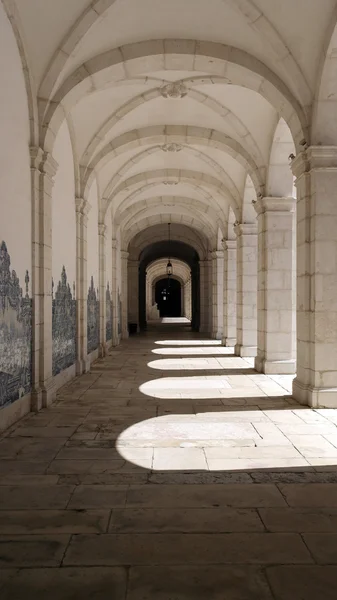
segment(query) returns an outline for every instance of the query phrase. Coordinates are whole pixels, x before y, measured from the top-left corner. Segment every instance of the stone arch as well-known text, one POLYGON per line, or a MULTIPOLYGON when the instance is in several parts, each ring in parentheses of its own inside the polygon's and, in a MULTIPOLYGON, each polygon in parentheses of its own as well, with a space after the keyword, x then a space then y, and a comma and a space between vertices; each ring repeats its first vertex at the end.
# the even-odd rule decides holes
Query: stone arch
MULTIPOLYGON (((26 50, 24 37, 17 8, 13 0, 2 0, 3 7, 12 27, 12 28, 16 41, 21 60, 26 90, 29 116, 30 134, 30 145, 37 146, 39 142, 39 134, 38 111, 35 88, 29 63, 28 54, 26 50)), ((6 60, 9 60, 8 55, 6 60)))
MULTIPOLYGON (((167 224, 160 224, 148 226, 140 231, 136 231, 130 240, 129 245, 124 248, 129 252, 129 256, 131 260, 139 260, 143 252, 149 245, 159 243, 167 238, 167 224)), ((202 261, 207 257, 208 249, 208 241, 203 232, 192 228, 186 224, 178 223, 172 223, 171 228, 171 239, 172 241, 188 245, 192 248, 202 261)))
POLYGON ((235 10, 239 12, 253 30, 259 33, 264 42, 273 52, 278 62, 282 62, 284 69, 290 77, 293 83, 295 91, 297 90, 303 106, 311 106, 311 90, 300 67, 280 34, 270 21, 252 0, 225 0, 235 10))
POLYGON ((256 192, 252 181, 249 175, 246 176, 245 186, 243 196, 242 221, 244 223, 256 223, 256 213, 252 201, 256 199, 256 192))
MULTIPOLYGON (((143 191, 152 184, 158 184, 166 181, 173 185, 177 182, 187 183, 192 187, 198 190, 210 190, 221 194, 233 208, 233 210, 239 219, 241 212, 241 208, 236 205, 228 190, 221 181, 213 177, 196 171, 175 169, 157 169, 159 170, 149 171, 135 175, 124 181, 115 189, 113 198, 108 199, 104 199, 104 211, 108 208, 109 204, 112 200, 116 201, 118 194, 136 188, 135 195, 143 191)), ((210 200, 213 196, 209 194, 210 200)))
POLYGON ((137 215, 140 211, 155 209, 160 212, 164 207, 171 208, 182 206, 189 211, 195 211, 207 218, 215 224, 218 224, 218 235, 223 235, 222 228, 226 218, 224 211, 220 210, 216 210, 205 202, 200 201, 190 197, 178 196, 157 196, 147 198, 139 202, 135 205, 133 204, 123 208, 123 202, 120 206, 120 210, 117 211, 115 215, 115 222, 116 226, 126 227, 128 217, 137 215))
MULTIPOLYGON (((203 93, 199 90, 192 88, 195 84, 195 78, 192 81, 184 80, 186 87, 189 91, 189 96, 201 104, 209 108, 220 116, 230 118, 231 125, 236 129, 242 144, 246 146, 250 154, 258 164, 263 165, 264 161, 260 150, 254 138, 244 123, 228 108, 215 99, 203 93)), ((99 146, 109 132, 120 120, 124 118, 139 106, 161 96, 161 91, 160 87, 156 87, 145 92, 128 101, 122 106, 117 109, 103 124, 99 130, 94 134, 82 156, 81 163, 84 167, 88 167, 92 160, 99 146)))
POLYGON ((280 119, 277 123, 271 147, 269 165, 267 174, 266 191, 266 196, 285 197, 293 196, 294 190, 294 178, 290 167, 289 160, 290 155, 295 154, 295 148, 290 130, 284 120, 280 119))
MULTIPOLYGON (((311 95, 309 87, 300 68, 280 34, 259 8, 250 0, 223 0, 235 10, 240 13, 249 26, 260 35, 264 42, 272 51, 278 61, 282 60, 284 67, 294 83, 294 88, 298 90, 303 105, 310 106, 311 95)), ((52 58, 40 87, 40 96, 45 98, 50 96, 55 87, 69 56, 73 53, 91 27, 109 10, 116 0, 93 0, 76 22, 72 24, 52 58)), ((3 2, 11 3, 11 0, 3 0, 3 2)))
MULTIPOLYGON (((233 180, 221 166, 213 159, 198 149, 190 146, 184 145, 182 147, 189 153, 206 162, 219 174, 219 178, 227 188, 229 193, 233 198, 237 206, 239 207, 241 203, 239 190, 233 180)), ((158 151, 159 147, 155 145, 154 147, 143 150, 128 160, 114 175, 103 193, 103 198, 108 199, 113 196, 114 189, 132 167, 139 163, 142 159, 158 151)), ((111 201, 110 200, 106 200, 106 204, 111 201)))
MULTIPOLYGON (((336 6, 330 28, 327 34, 319 73, 314 106, 310 143, 314 145, 337 145, 337 83, 336 74, 337 62, 336 58, 337 54, 337 6, 336 6)), ((308 145, 310 140, 307 140, 308 145)))
POLYGON ((228 224, 227 239, 230 240, 236 240, 236 236, 234 230, 234 226, 236 219, 235 220, 235 215, 231 207, 229 207, 228 220, 228 224))
POLYGON ((166 56, 174 54, 180 65, 182 70, 205 72, 205 58, 212 66, 212 79, 219 75, 222 82, 230 83, 258 91, 276 110, 287 121, 297 148, 300 142, 307 134, 307 109, 301 105, 281 79, 270 69, 255 57, 240 49, 218 43, 189 40, 155 40, 130 44, 107 51, 85 62, 68 77, 52 97, 50 90, 44 96, 40 90, 40 106, 43 117, 40 130, 41 144, 47 152, 52 150, 54 137, 64 117, 64 111, 68 112, 83 96, 101 88, 107 81, 111 84, 115 81, 144 74, 145 64, 151 56, 152 71, 172 70, 170 61, 165 61, 166 56))
POLYGON ((190 212, 177 208, 177 211, 166 211, 155 215, 151 214, 151 211, 145 211, 141 218, 131 218, 127 224, 127 230, 122 237, 123 243, 123 249, 127 249, 128 246, 133 237, 139 232, 152 225, 167 223, 167 219, 163 220, 163 215, 167 215, 169 218, 171 223, 183 223, 200 232, 208 240, 208 244, 210 247, 214 247, 216 240, 216 233, 210 224, 206 225, 205 221, 201 220, 200 216, 195 214, 191 215, 190 212))
POLYGON ((142 146, 150 146, 173 142, 181 144, 190 144, 219 149, 230 155, 240 163, 247 171, 250 175, 256 189, 256 194, 263 193, 264 187, 265 173, 264 164, 257 165, 253 159, 239 142, 221 132, 202 127, 176 126, 152 126, 127 132, 123 134, 107 144, 93 159, 88 168, 84 170, 83 177, 83 195, 85 196, 93 178, 98 170, 102 168, 112 158, 119 155, 123 152, 142 146))

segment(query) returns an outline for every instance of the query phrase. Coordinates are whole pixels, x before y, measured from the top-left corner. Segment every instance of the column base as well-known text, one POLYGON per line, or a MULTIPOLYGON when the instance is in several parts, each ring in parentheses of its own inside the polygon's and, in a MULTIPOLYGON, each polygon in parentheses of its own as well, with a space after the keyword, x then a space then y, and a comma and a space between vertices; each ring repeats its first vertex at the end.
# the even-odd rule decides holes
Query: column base
POLYGON ((80 359, 76 361, 76 375, 81 375, 89 372, 90 370, 90 361, 87 357, 86 359, 80 359))
POLYGON ((256 355, 254 367, 258 372, 271 375, 276 374, 296 374, 296 362, 294 359, 288 360, 282 360, 268 361, 267 359, 257 356, 256 355))
POLYGON ((128 331, 126 332, 122 332, 121 340, 122 339, 123 339, 127 340, 129 337, 129 333, 128 331))
POLYGON ((317 388, 301 383, 296 377, 293 382, 293 398, 301 404, 309 406, 313 408, 337 408, 337 388, 317 388))
POLYGON ((42 408, 42 391, 39 387, 39 389, 34 389, 31 394, 31 411, 34 412, 39 412, 42 408))
POLYGON ((222 331, 217 330, 213 330, 211 336, 214 339, 218 340, 222 340, 222 331))
POLYGON ((45 408, 49 407, 55 400, 56 396, 56 390, 53 384, 53 382, 50 386, 46 387, 41 386, 43 387, 41 389, 42 407, 45 408))
POLYGON ((236 338, 231 338, 227 337, 222 339, 222 345, 228 347, 235 347, 236 345, 236 338))
POLYGON ((236 356, 245 357, 256 357, 257 351, 257 347, 255 346, 246 346, 238 344, 237 345, 236 343, 234 352, 236 356))

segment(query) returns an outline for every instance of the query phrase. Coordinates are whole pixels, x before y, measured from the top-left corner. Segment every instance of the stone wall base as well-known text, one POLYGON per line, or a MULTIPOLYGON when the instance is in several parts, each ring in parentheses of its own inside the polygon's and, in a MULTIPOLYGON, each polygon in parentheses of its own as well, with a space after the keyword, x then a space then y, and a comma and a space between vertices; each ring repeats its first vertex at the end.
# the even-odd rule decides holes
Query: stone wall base
POLYGON ((226 337, 228 338, 223 338, 222 343, 222 345, 227 347, 231 347, 235 348, 236 344, 236 338, 232 338, 226 337))
POLYGON ((99 347, 92 352, 92 353, 87 355, 87 357, 90 367, 91 365, 91 364, 99 358, 99 347))
POLYGON ((261 357, 257 356, 255 359, 254 367, 258 372, 271 375, 276 374, 296 374, 296 360, 281 360, 269 361, 261 357))
POLYGON ((65 385, 70 381, 76 377, 76 365, 74 364, 67 368, 62 371, 54 377, 54 386, 55 392, 59 389, 65 385))
POLYGON ((245 357, 256 357, 257 351, 257 346, 244 346, 236 343, 235 347, 235 351, 234 351, 236 356, 245 357))
POLYGON ((293 396, 300 404, 307 405, 313 408, 337 408, 337 388, 315 388, 308 385, 304 385, 295 378, 293 382, 293 396))
POLYGON ((30 412, 31 408, 31 394, 28 394, 23 397, 17 400, 0 411, 0 432, 1 432, 7 429, 12 425, 21 419, 30 412))

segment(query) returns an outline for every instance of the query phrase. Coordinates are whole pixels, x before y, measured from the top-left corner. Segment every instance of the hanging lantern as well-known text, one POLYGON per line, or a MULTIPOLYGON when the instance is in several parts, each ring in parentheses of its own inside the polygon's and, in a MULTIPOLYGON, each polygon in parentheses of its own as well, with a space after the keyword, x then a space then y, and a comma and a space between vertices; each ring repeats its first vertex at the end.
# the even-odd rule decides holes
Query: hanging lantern
POLYGON ((173 267, 171 262, 169 258, 166 268, 166 272, 168 277, 170 277, 173 273, 173 267))

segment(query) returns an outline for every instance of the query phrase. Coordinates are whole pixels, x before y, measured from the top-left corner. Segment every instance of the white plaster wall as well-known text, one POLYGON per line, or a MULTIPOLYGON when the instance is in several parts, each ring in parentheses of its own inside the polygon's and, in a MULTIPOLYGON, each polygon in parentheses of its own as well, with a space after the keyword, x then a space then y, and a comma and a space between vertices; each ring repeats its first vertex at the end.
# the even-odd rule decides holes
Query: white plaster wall
POLYGON ((88 289, 90 286, 92 275, 94 279, 94 285, 96 292, 99 285, 99 251, 98 228, 98 194, 96 181, 94 181, 89 194, 88 200, 91 207, 88 215, 87 238, 87 273, 88 289))
POLYGON ((117 278, 117 291, 118 289, 121 295, 122 293, 122 285, 121 264, 121 238, 120 231, 118 231, 116 236, 117 244, 117 254, 116 258, 117 262, 116 268, 117 278))
POLYGON ((66 121, 64 121, 56 138, 53 155, 59 166, 54 181, 55 181, 52 193, 52 238, 53 242, 52 263, 52 271, 55 287, 56 288, 61 276, 62 267, 65 266, 69 285, 73 292, 73 283, 76 282, 76 227, 75 194, 74 167, 72 146, 68 127, 66 121))
POLYGON ((29 149, 30 139, 27 97, 21 60, 11 25, 0 1, 0 141, 0 241, 5 240, 11 259, 11 269, 16 271, 21 286, 25 292, 25 273, 28 268, 30 279, 29 293, 31 293, 31 194, 29 149))
POLYGON ((111 208, 109 208, 106 217, 105 223, 107 227, 106 232, 105 256, 106 262, 106 286, 109 282, 110 293, 112 288, 112 229, 112 223, 111 208))

